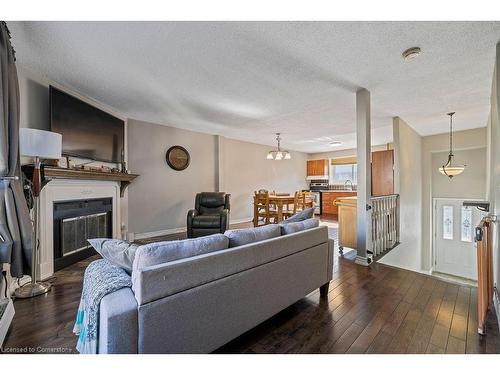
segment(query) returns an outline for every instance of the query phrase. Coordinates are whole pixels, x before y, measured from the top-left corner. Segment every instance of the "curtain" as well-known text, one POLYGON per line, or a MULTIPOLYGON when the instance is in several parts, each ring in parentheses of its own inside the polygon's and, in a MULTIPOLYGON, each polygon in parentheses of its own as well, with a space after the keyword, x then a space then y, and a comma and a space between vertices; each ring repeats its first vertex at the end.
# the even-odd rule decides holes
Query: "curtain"
POLYGON ((19 147, 19 91, 14 52, 10 42, 10 34, 5 22, 0 22, 0 263, 10 263, 10 272, 12 277, 20 277, 26 274, 30 274, 32 246, 33 246, 32 227, 26 202, 23 192, 20 179, 16 180, 11 178, 15 176, 20 177, 19 147))

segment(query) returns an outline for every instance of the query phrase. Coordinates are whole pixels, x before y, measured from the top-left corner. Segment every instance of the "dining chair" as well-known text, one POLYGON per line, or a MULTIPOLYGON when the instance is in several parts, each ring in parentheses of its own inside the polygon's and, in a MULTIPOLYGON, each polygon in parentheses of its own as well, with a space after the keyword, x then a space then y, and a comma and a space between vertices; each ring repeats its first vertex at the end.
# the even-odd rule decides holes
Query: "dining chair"
POLYGON ((270 204, 268 192, 263 193, 255 192, 254 199, 254 214, 253 223, 254 227, 270 224, 271 222, 276 223, 278 217, 276 209, 270 204), (263 219, 262 221, 259 219, 263 219))
POLYGON ((286 219, 295 214, 299 211, 303 210, 304 206, 304 201, 305 197, 303 192, 297 191, 294 195, 294 202, 292 205, 292 207, 288 206, 283 211, 283 218, 286 219))
POLYGON ((303 192, 304 196, 304 208, 302 209, 308 208, 312 208, 314 205, 314 201, 312 192, 303 192))

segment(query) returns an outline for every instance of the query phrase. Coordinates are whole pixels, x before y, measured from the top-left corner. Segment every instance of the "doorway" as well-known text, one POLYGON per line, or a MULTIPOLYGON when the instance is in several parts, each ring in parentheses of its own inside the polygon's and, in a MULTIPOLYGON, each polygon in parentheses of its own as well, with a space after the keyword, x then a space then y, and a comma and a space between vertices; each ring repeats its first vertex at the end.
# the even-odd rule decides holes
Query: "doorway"
POLYGON ((476 207, 464 207, 463 203, 467 199, 433 198, 433 241, 434 271, 473 280, 477 280, 477 272, 476 249, 474 238, 474 228, 480 221, 483 215, 476 207))

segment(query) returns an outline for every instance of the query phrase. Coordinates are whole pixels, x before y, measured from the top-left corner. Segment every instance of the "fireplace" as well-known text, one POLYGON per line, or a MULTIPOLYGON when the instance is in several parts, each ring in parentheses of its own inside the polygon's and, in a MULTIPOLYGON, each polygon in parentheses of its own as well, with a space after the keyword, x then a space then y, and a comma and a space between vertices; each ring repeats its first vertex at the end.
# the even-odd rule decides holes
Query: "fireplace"
POLYGON ((53 228, 54 272, 95 254, 95 250, 88 244, 87 239, 96 238, 112 238, 113 230, 113 201, 110 196, 109 198, 88 199, 53 202, 53 228))

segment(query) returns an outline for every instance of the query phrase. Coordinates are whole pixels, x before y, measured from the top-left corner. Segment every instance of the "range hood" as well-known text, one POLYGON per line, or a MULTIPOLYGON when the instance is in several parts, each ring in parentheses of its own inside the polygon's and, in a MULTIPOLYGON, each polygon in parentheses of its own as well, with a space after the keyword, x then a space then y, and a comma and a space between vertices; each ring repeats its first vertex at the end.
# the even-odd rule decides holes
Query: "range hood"
POLYGON ((306 180, 310 181, 308 180, 329 180, 329 176, 327 175, 316 175, 314 176, 308 176, 307 175, 306 180))

